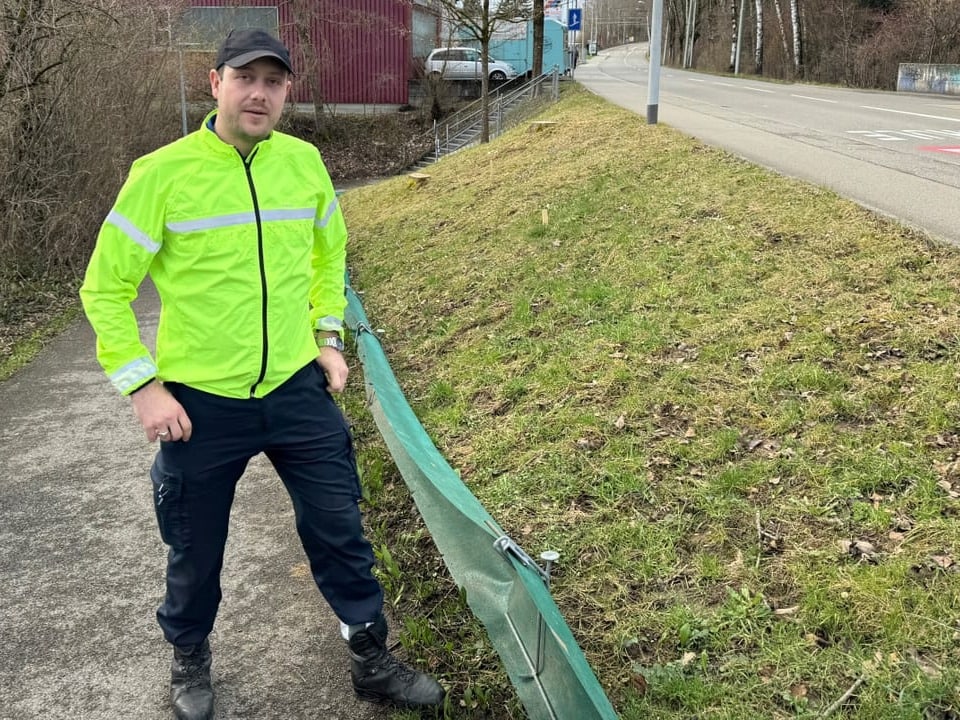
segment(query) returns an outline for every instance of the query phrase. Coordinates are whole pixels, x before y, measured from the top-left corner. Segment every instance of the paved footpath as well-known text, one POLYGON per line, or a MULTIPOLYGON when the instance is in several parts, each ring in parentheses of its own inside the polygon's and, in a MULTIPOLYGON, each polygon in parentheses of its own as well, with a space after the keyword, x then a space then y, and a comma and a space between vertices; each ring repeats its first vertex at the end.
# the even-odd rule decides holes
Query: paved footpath
MULTIPOLYGON (((116 395, 94 358, 94 334, 83 320, 57 338, 36 360, 0 387, 0 720, 166 720, 172 717, 168 697, 170 651, 155 621, 154 611, 162 598, 165 551, 156 529, 148 470, 155 451, 137 425, 129 401, 116 395)), ((217 693, 217 718, 363 720, 390 717, 388 709, 356 701, 350 685, 347 653, 336 621, 312 581, 295 532, 289 500, 271 467, 262 457, 253 461, 241 483, 234 509, 223 578, 224 598, 211 642, 214 653, 214 686, 217 693)), ((136 307, 150 347, 159 309, 155 294, 146 292, 136 307)))

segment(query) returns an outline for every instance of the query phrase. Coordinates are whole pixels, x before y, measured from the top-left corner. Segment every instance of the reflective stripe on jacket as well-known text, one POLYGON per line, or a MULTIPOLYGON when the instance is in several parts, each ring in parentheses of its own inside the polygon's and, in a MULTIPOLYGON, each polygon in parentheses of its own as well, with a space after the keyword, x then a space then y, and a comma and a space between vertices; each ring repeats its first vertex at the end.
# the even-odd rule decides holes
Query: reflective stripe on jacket
POLYGON ((245 161, 234 147, 223 142, 205 123, 200 129, 137 160, 101 229, 80 292, 85 311, 96 333, 98 359, 117 390, 126 395, 155 376, 226 397, 263 397, 318 355, 313 330, 343 330, 346 227, 329 177, 316 147, 278 131, 257 145, 245 161), (130 303, 148 272, 161 297, 155 361, 142 341, 130 303))

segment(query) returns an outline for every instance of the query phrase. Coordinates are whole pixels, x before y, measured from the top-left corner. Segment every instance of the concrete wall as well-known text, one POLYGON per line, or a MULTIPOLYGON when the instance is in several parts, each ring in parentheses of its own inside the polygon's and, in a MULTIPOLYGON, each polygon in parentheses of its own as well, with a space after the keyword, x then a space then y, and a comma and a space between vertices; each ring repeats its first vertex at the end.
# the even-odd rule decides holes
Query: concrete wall
POLYGON ((897 90, 905 92, 931 93, 953 95, 960 95, 960 65, 954 64, 935 64, 901 63, 898 70, 897 90))

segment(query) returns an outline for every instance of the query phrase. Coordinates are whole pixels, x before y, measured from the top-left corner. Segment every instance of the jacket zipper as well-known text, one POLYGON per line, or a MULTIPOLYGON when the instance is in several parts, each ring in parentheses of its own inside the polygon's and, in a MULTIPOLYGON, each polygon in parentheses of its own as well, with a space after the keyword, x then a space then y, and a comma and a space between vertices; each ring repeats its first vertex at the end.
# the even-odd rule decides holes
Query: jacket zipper
POLYGON ((256 150, 254 150, 249 157, 243 160, 244 167, 252 199, 257 231, 258 254, 262 301, 261 306, 262 340, 262 355, 259 376, 250 389, 250 397, 254 397, 257 387, 264 379, 267 368, 268 352, 267 315, 268 299, 264 255, 262 221, 256 191, 252 176, 251 165, 256 150))

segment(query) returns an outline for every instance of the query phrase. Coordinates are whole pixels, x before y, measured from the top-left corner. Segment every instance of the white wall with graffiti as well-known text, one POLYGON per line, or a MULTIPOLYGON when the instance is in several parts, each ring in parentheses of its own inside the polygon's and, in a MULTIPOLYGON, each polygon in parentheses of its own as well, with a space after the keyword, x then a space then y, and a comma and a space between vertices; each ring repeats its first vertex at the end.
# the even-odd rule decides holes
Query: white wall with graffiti
POLYGON ((897 91, 907 92, 930 93, 953 95, 960 95, 960 64, 939 64, 901 63, 898 68, 897 91))

